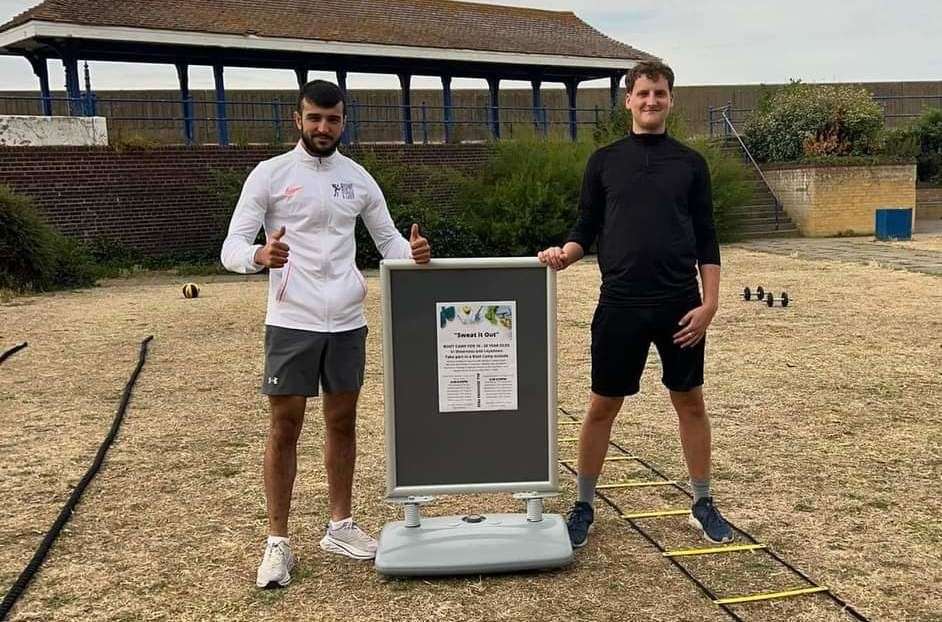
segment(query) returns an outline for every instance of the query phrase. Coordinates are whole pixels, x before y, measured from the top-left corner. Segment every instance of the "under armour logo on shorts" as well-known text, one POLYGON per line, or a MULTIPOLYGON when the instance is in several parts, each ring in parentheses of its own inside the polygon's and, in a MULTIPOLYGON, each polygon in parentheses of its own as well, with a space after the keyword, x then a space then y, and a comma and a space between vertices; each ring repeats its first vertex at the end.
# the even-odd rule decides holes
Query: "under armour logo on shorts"
POLYGON ((277 385, 279 380, 278 377, 268 377, 267 382, 268 384, 272 384, 277 385))

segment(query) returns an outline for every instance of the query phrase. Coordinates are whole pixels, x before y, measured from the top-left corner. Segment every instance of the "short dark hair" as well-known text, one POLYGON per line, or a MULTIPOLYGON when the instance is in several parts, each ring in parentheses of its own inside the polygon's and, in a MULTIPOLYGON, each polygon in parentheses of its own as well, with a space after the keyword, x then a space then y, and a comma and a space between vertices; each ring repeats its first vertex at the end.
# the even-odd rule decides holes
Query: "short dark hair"
POLYGON ((672 93, 675 79, 673 70, 667 65, 659 61, 644 61, 633 66, 625 78, 627 92, 630 94, 633 90, 635 83, 639 77, 644 76, 653 81, 657 81, 662 77, 666 78, 670 92, 672 93))
POLYGON ((346 105, 345 94, 336 84, 323 80, 314 80, 305 84, 300 90, 297 103, 297 110, 299 114, 303 111, 303 102, 306 100, 322 108, 331 108, 335 106, 339 103, 343 103, 343 113, 346 117, 346 105))

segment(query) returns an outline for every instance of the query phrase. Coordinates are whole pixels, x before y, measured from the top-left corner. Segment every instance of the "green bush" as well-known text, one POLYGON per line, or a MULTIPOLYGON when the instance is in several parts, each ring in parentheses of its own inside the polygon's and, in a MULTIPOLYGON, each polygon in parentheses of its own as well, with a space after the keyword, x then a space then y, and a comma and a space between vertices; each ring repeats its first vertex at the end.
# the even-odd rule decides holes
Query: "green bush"
POLYGON ((458 204, 462 206, 464 217, 471 230, 482 242, 484 252, 490 255, 524 256, 534 254, 540 249, 561 243, 576 219, 582 179, 587 160, 594 148, 593 144, 528 138, 521 140, 496 143, 494 155, 484 169, 473 174, 456 177, 458 204))
MULTIPOLYGON (((477 257, 484 255, 484 248, 477 236, 460 217, 452 215, 442 215, 440 208, 423 197, 417 197, 406 203, 389 204, 390 214, 397 228, 405 238, 409 239, 412 223, 419 224, 421 235, 428 239, 432 249, 432 258, 477 257)), ((356 228, 357 264, 360 268, 376 268, 381 258, 369 233, 362 221, 358 219, 356 228)))
POLYGON ((754 184, 746 166, 739 158, 725 154, 717 144, 704 138, 689 140, 688 145, 698 151, 705 158, 711 177, 713 205, 713 217, 718 240, 722 243, 737 241, 741 238, 742 224, 741 219, 736 216, 736 208, 746 205, 753 197, 754 184))
POLYGON ((781 89, 766 99, 745 125, 745 141, 756 159, 763 162, 786 161, 797 161, 807 157, 860 156, 871 155, 878 151, 883 123, 882 110, 865 89, 852 86, 812 85, 795 82, 781 89))
POLYGON ((134 133, 125 134, 120 128, 117 132, 112 131, 109 137, 109 142, 111 146, 116 152, 147 151, 161 147, 163 143, 155 137, 134 133))
MULTIPOLYGON (((474 233, 480 238, 488 255, 530 255, 545 247, 561 243, 575 222, 586 162, 594 149, 624 137, 630 126, 630 112, 622 109, 614 111, 595 128, 592 143, 575 143, 533 138, 497 143, 495 155, 484 170, 475 175, 467 175, 457 179, 459 201, 464 207, 466 220, 474 233)), ((727 155, 705 140, 685 141, 705 157, 712 176, 714 204, 714 218, 719 239, 723 242, 739 239, 740 222, 734 215, 734 208, 745 204, 751 199, 753 185, 745 167, 739 159, 727 155)), ((672 114, 668 119, 668 132, 683 139, 685 132, 683 118, 672 114)))
POLYGON ((917 159, 917 177, 918 181, 932 184, 942 185, 942 154, 936 153, 929 153, 927 154, 921 154, 917 159))
MULTIPOLYGON (((376 153, 367 150, 359 153, 356 159, 374 178, 384 193, 391 216, 398 230, 408 239, 412 223, 418 223, 423 236, 429 239, 434 258, 480 256, 483 250, 480 242, 460 217, 445 214, 422 190, 411 190, 406 187, 405 179, 416 176, 429 179, 430 185, 450 183, 450 176, 436 173, 433 169, 406 167, 380 158, 376 153)), ((217 224, 219 247, 225 237, 231 213, 237 202, 248 171, 230 169, 213 171, 214 193, 221 204, 228 208, 220 214, 217 224)), ((355 233, 357 265, 362 268, 376 268, 381 258, 362 220, 358 219, 355 233)), ((264 234, 260 231, 256 243, 265 244, 264 234)))
POLYGON ((942 109, 932 108, 926 110, 911 127, 905 128, 889 129, 884 132, 880 152, 883 158, 905 162, 917 162, 917 180, 926 183, 942 184, 942 109))
POLYGON ((942 109, 935 108, 925 111, 913 128, 913 134, 920 147, 920 152, 917 158, 917 173, 919 181, 942 184, 942 109))
MULTIPOLYGON (((364 151, 358 155, 357 160, 376 180, 383 192, 392 218, 398 230, 408 239, 412 223, 419 224, 421 233, 431 244, 433 258, 474 257, 484 255, 484 248, 480 240, 467 224, 462 216, 457 214, 443 213, 442 206, 435 203, 423 189, 410 190, 405 187, 407 176, 425 178, 428 186, 447 186, 458 183, 458 176, 428 168, 405 167, 379 158, 373 151, 364 151)), ((362 220, 358 220, 356 229, 357 265, 362 268, 376 267, 381 258, 362 220)))
POLYGON ((124 277, 139 271, 155 270, 160 271, 171 270, 180 275, 202 275, 223 274, 227 272, 218 261, 218 253, 216 249, 208 250, 175 251, 167 254, 148 256, 113 239, 99 238, 92 241, 87 247, 96 264, 96 269, 99 278, 109 278, 124 277))
MULTIPOLYGON (((608 116, 597 124, 593 131, 593 142, 599 146, 609 144, 626 136, 632 127, 632 119, 630 111, 622 105, 609 112, 608 116)), ((668 117, 666 127, 668 134, 683 141, 690 135, 685 117, 680 109, 675 105, 674 109, 668 117)))
POLYGON ((87 244, 86 248, 93 259, 101 277, 115 277, 136 267, 142 267, 145 259, 142 253, 129 247, 117 240, 106 238, 96 238, 87 244))
POLYGON ((94 286, 99 277, 99 271, 86 247, 82 242, 54 233, 53 237, 56 256, 50 289, 70 289, 94 286))
POLYGON ((914 160, 921 154, 920 141, 918 135, 910 128, 898 128, 894 129, 886 129, 881 138, 881 145, 879 151, 882 156, 889 159, 909 160, 910 161, 914 160))
POLYGON ((93 286, 95 282, 95 273, 91 257, 80 243, 69 239, 56 232, 43 221, 31 200, 15 193, 0 184, 0 288, 18 291, 47 291, 57 289, 93 286))
POLYGON ((922 150, 927 153, 942 153, 942 108, 930 108, 925 111, 914 126, 914 130, 919 138, 921 143, 922 150))
MULTIPOLYGON (((251 169, 242 169, 230 168, 228 169, 211 169, 210 174, 212 181, 212 194, 221 206, 221 209, 213 214, 211 240, 209 245, 213 250, 205 260, 218 263, 218 252, 226 238, 231 217, 240 197, 244 183, 251 169)), ((266 244, 265 234, 260 230, 254 243, 261 244, 266 244)))

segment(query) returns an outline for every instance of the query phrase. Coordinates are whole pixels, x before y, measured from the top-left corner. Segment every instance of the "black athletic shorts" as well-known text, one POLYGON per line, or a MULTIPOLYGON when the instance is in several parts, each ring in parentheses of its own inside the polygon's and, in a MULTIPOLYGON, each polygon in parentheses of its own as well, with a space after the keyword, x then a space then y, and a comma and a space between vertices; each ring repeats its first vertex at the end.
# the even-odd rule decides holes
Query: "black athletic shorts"
POLYGON ((685 392, 703 385, 705 338, 692 348, 682 349, 673 343, 673 335, 681 329, 678 323, 685 314, 701 304, 697 299, 688 302, 672 303, 651 307, 616 307, 602 304, 597 307, 592 323, 592 391, 601 396, 620 397, 639 393, 641 378, 652 341, 657 349, 663 368, 662 382, 671 391, 685 392))
POLYGON ((354 392, 360 390, 363 384, 367 327, 336 333, 314 332, 266 325, 265 336, 265 366, 261 393, 268 395, 289 395, 318 396, 321 386, 326 393, 354 392))

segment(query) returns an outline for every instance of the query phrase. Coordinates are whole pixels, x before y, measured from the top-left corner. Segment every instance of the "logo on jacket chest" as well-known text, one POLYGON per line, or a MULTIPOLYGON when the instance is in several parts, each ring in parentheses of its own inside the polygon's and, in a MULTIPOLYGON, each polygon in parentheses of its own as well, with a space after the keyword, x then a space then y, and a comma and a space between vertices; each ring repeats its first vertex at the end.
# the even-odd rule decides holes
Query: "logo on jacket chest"
POLYGON ((355 195, 353 183, 332 183, 333 193, 333 198, 341 198, 345 200, 355 200, 355 195))
POLYGON ((299 185, 290 185, 283 190, 282 195, 284 198, 289 199, 295 196, 300 193, 303 189, 303 187, 299 185))

